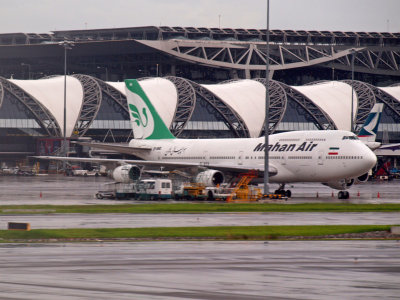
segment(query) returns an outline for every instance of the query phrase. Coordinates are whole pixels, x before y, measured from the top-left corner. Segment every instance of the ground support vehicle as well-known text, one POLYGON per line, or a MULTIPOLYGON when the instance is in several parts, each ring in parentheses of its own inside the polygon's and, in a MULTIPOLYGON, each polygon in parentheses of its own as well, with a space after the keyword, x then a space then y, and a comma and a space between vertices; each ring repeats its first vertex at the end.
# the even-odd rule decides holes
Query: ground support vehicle
POLYGON ((111 183, 113 184, 108 184, 109 188, 101 191, 98 191, 95 195, 97 199, 134 199, 137 197, 137 188, 136 190, 137 183, 111 183))
POLYGON ((137 191, 136 198, 139 200, 153 200, 172 199, 172 181, 169 179, 162 179, 158 178, 156 179, 146 179, 140 180, 136 187, 137 191))
POLYGON ((234 184, 234 187, 231 193, 227 199, 228 202, 237 201, 256 201, 261 198, 262 198, 262 194, 260 189, 256 187, 248 185, 252 179, 257 177, 257 172, 251 171, 250 172, 241 174, 238 179, 240 180, 238 182, 234 184))
POLYGON ((99 171, 95 170, 91 171, 82 169, 75 169, 73 170, 72 171, 72 175, 75 176, 85 176, 83 177, 92 176, 96 176, 96 177, 100 176, 100 175, 99 171))
POLYGON ((189 184, 182 184, 178 189, 174 191, 174 199, 179 200, 205 200, 207 199, 207 195, 205 192, 205 186, 202 184, 195 183, 191 183, 189 184))
POLYGON ((108 199, 126 199, 149 200, 155 200, 168 199, 172 198, 172 183, 170 179, 160 179, 145 179, 138 181, 130 183, 116 183, 106 184, 109 188, 97 192, 95 196, 99 199, 107 198, 108 199))
POLYGON ((230 194, 232 189, 224 187, 207 187, 202 184, 196 183, 188 183, 186 184, 182 184, 178 189, 174 191, 174 198, 177 200, 225 200, 230 194))

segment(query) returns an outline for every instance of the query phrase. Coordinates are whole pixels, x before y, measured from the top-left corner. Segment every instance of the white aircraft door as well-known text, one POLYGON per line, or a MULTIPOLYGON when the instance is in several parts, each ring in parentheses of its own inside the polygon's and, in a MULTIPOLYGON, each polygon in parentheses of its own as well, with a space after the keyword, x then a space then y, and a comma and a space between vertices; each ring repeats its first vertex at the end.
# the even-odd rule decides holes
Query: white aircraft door
POLYGON ((324 163, 324 153, 321 149, 319 152, 318 150, 318 165, 323 165, 324 163))
POLYGON ((286 154, 282 154, 281 157, 281 163, 282 165, 286 165, 286 154))
POLYGON ((239 151, 238 160, 238 165, 243 165, 243 151, 239 151))
POLYGON ((207 150, 206 149, 203 153, 203 157, 202 161, 203 161, 201 164, 206 166, 209 165, 209 154, 207 150))

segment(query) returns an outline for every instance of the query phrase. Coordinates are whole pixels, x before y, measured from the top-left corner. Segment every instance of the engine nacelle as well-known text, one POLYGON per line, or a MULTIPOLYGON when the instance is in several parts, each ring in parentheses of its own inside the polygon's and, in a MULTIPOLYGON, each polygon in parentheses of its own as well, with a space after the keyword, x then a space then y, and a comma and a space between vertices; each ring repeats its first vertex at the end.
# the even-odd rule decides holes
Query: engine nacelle
POLYGON ((356 184, 361 183, 366 183, 364 182, 368 181, 369 177, 369 173, 366 173, 356 178, 355 182, 356 184))
POLYGON ((112 177, 116 182, 123 183, 129 183, 140 178, 141 174, 141 170, 138 166, 134 165, 123 165, 114 169, 112 173, 112 177))
POLYGON ((354 183, 354 179, 341 179, 343 180, 328 182, 326 183, 322 183, 325 185, 338 190, 345 190, 351 187, 354 183))
POLYGON ((195 182, 198 183, 204 184, 206 186, 216 186, 222 184, 224 181, 224 176, 222 172, 215 170, 210 170, 212 169, 198 173, 195 179, 195 182))

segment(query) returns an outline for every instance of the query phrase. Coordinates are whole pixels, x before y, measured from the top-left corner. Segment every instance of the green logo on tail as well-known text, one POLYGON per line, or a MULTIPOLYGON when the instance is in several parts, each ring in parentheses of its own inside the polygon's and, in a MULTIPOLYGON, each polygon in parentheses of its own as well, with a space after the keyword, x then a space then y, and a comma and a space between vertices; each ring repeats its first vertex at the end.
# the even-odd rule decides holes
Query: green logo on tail
MULTIPOLYGON (((128 106, 130 111, 131 123, 133 127, 133 131, 135 138, 152 139, 176 139, 174 137, 159 115, 137 80, 131 80, 127 79, 125 83, 127 95, 128 106)), ((157 88, 156 86, 152 88, 157 88)))
POLYGON ((142 125, 143 127, 147 127, 148 123, 148 119, 147 115, 146 108, 144 108, 143 107, 142 112, 145 118, 145 123, 143 122, 142 117, 139 111, 135 105, 131 104, 129 104, 129 107, 131 111, 132 117, 133 117, 135 122, 137 125, 138 126, 142 125))

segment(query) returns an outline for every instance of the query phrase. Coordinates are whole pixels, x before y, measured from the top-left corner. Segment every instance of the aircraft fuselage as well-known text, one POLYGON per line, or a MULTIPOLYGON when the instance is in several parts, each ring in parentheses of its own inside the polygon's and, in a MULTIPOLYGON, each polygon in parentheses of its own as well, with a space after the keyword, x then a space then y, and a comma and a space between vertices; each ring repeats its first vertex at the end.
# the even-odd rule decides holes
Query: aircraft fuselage
MULTIPOLYGON (((336 130, 332 131, 300 131, 275 134, 269 136, 269 164, 278 170, 277 174, 271 177, 269 181, 278 183, 297 182, 324 182, 357 177, 369 171, 376 164, 376 157, 372 151, 353 134, 347 131, 336 130)), ((264 152, 265 148, 264 137, 259 138, 235 139, 197 139, 141 140, 132 140, 130 145, 135 147, 142 146, 151 147, 152 151, 140 157, 145 160, 165 162, 186 162, 199 163, 205 166, 209 165, 213 166, 218 165, 224 166, 231 165, 242 166, 249 169, 264 170, 264 152)))

